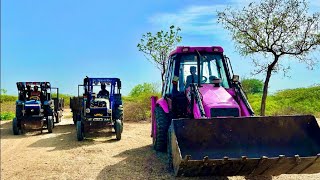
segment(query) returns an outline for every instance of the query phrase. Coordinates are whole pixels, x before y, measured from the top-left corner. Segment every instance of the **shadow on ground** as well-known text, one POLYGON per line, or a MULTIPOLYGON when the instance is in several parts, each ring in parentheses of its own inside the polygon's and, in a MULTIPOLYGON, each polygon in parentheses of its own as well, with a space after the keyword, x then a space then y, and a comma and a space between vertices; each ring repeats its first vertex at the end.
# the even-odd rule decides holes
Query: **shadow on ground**
MULTIPOLYGON (((150 145, 142 147, 125 151, 114 157, 125 158, 118 163, 113 165, 107 166, 102 170, 100 172, 97 178, 99 180, 107 179, 111 178, 118 179, 126 179, 130 177, 130 179, 204 179, 223 180, 234 179, 231 177, 175 177, 173 173, 168 169, 167 162, 167 158, 165 153, 161 153, 154 151, 150 145)), ((269 180, 273 177, 259 176, 253 177, 240 177, 237 179, 260 180, 269 180)))
POLYGON ((78 141, 76 135, 76 127, 72 124, 69 125, 60 125, 55 127, 53 133, 49 135, 45 138, 41 139, 30 145, 27 147, 51 147, 55 148, 49 151, 52 151, 67 150, 84 146, 94 145, 104 143, 112 143, 117 141, 115 139, 111 139, 113 134, 112 132, 100 134, 98 133, 90 134, 90 136, 82 141, 78 141), (101 138, 101 136, 105 136, 101 138))

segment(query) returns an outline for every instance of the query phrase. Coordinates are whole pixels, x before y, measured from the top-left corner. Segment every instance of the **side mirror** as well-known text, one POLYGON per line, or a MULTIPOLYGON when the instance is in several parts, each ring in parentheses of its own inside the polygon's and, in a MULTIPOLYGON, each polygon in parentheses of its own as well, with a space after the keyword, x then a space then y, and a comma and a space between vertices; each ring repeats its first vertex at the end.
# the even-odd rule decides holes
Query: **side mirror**
POLYGON ((232 81, 236 83, 239 82, 239 75, 233 75, 232 80, 232 81))

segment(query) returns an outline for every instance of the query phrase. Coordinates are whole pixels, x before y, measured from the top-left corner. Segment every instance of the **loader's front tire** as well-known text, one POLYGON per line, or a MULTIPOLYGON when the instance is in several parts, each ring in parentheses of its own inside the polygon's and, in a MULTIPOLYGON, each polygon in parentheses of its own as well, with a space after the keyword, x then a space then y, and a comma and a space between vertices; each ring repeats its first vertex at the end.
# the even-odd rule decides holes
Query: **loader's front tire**
POLYGON ((171 138, 172 130, 172 126, 171 124, 168 130, 168 139, 167 150, 168 166, 169 171, 173 171, 173 166, 172 151, 172 143, 171 138))
POLYGON ((13 133, 14 135, 18 135, 21 134, 21 131, 18 125, 18 121, 17 118, 14 118, 12 123, 13 127, 13 133))
POLYGON ((157 106, 155 109, 156 127, 156 133, 153 138, 153 146, 156 151, 166 152, 167 146, 167 135, 170 121, 167 116, 167 115, 161 107, 157 106))

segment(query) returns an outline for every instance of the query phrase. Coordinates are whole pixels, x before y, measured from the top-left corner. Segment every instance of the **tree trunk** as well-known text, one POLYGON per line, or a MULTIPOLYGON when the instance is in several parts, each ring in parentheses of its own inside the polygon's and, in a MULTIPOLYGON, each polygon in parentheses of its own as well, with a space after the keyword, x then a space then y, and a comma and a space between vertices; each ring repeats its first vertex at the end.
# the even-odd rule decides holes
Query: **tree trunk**
POLYGON ((164 78, 165 74, 164 70, 162 70, 161 75, 162 84, 162 88, 161 93, 163 91, 165 84, 165 76, 164 78))
POLYGON ((271 77, 272 73, 272 71, 278 61, 279 57, 280 56, 275 56, 275 61, 274 59, 273 63, 268 66, 266 78, 264 84, 263 90, 263 94, 261 102, 260 116, 265 116, 266 101, 268 92, 268 87, 269 81, 271 77))

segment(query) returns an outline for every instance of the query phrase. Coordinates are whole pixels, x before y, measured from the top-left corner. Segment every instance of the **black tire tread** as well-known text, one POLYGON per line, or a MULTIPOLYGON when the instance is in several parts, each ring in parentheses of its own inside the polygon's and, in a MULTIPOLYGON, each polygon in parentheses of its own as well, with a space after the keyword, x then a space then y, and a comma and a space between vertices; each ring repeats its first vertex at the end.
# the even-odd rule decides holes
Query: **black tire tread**
POLYGON ((76 126, 77 135, 77 139, 78 141, 82 141, 84 138, 83 130, 82 123, 81 121, 77 121, 76 126))
POLYGON ((13 134, 15 135, 19 135, 21 133, 19 127, 18 126, 18 122, 17 118, 14 118, 12 124, 13 128, 12 126, 13 130, 13 134))
POLYGON ((53 117, 51 117, 49 116, 47 120, 47 128, 49 133, 52 133, 53 132, 53 128, 54 124, 53 117))
POLYGON ((115 122, 115 128, 116 126, 115 130, 116 134, 116 138, 117 140, 121 140, 122 127, 122 123, 121 120, 117 119, 115 122))
POLYGON ((157 151, 166 152, 167 148, 167 134, 169 126, 170 121, 168 118, 168 116, 161 107, 157 106, 155 109, 156 127, 157 129, 156 134, 155 141, 153 144, 155 150, 157 151))

